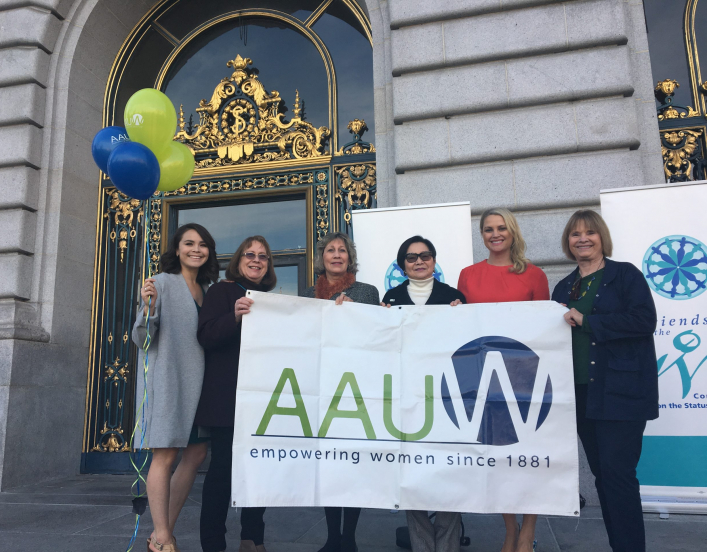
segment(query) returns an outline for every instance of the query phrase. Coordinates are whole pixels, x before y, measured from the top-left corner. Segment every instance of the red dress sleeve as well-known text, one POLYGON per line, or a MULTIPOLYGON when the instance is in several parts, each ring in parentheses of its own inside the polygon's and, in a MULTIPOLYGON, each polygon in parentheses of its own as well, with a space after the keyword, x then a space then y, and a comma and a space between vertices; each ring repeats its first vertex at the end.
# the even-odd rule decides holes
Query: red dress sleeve
POLYGON ((457 289, 463 294, 466 299, 466 303, 472 303, 470 296, 471 287, 469 282, 471 273, 471 269, 473 265, 464 268, 460 274, 458 281, 457 289))
POLYGON ((543 270, 531 264, 532 271, 533 273, 532 300, 549 300, 550 296, 548 280, 543 270))

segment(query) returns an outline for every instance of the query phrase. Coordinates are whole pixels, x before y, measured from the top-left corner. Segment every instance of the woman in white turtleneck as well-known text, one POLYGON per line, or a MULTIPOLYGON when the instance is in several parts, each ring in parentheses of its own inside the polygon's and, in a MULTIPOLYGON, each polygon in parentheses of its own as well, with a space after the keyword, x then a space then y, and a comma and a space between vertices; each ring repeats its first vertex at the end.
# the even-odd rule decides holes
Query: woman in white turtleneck
MULTIPOLYGON (((420 236, 413 236, 404 242, 399 249, 397 257, 398 264, 409 279, 386 293, 381 304, 386 307, 408 305, 448 305, 455 306, 466 302, 464 295, 456 289, 435 279, 434 274, 436 263, 436 251, 432 242, 420 236)), ((407 520, 413 552, 454 552, 460 549, 461 514, 452 512, 436 512, 434 524, 430 521, 427 511, 407 511, 407 520)))
POLYGON ((408 278, 405 282, 398 286, 389 290, 385 295, 381 304, 385 307, 407 305, 442 305, 447 304, 455 306, 466 302, 464 295, 456 289, 435 279, 434 274, 436 263, 436 250, 432 242, 418 235, 408 239, 400 246, 397 257, 397 263, 408 278))

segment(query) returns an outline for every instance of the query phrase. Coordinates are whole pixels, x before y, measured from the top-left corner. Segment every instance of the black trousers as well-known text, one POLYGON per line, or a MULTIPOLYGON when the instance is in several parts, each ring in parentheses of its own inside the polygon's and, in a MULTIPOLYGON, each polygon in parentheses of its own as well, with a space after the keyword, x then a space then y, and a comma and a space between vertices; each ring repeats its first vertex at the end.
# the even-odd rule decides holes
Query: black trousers
POLYGON ((645 533, 640 494, 639 482, 636 476, 636 468, 641 455, 643 434, 646 425, 645 421, 592 420, 586 418, 587 392, 587 385, 576 385, 577 427, 591 470, 594 476, 603 518, 611 547, 614 552, 645 552, 645 533))
MULTIPOLYGON (((233 427, 211 427, 211 461, 205 478, 202 495, 202 503, 200 521, 200 539, 203 552, 220 552, 226 550, 226 522, 230 505, 233 427)), ((265 508, 241 508, 241 540, 252 540, 257 545, 263 544, 265 527, 263 519, 265 508)))

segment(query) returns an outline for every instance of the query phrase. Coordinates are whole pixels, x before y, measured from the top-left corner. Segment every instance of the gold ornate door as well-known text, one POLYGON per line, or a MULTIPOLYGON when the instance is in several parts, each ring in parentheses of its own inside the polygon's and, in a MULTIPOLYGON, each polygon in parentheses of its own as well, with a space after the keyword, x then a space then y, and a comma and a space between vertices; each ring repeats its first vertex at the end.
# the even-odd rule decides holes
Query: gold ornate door
MULTIPOLYGON (((98 215, 96 270, 82 472, 125 472, 131 469, 128 457, 133 419, 135 379, 141 372, 136 363, 136 349, 130 337, 142 277, 158 272, 160 257, 171 234, 186 221, 201 221, 216 237, 220 263, 225 264, 242 237, 260 232, 272 241, 278 276, 289 284, 278 291, 294 293, 313 283, 312 260, 315 242, 333 229, 351 233, 351 211, 376 206, 375 145, 361 138, 372 119, 372 60, 369 23, 356 4, 343 0, 316 2, 261 2, 257 5, 287 6, 287 11, 263 8, 218 13, 187 30, 178 8, 194 10, 192 5, 172 0, 162 2, 133 32, 118 56, 108 85, 105 124, 120 124, 122 109, 130 94, 145 85, 134 74, 159 65, 151 58, 163 46, 160 68, 152 73, 150 85, 162 90, 180 107, 176 137, 193 151, 196 166, 193 180, 175 192, 157 193, 146 201, 131 200, 115 190, 105 175, 101 175, 101 202, 98 215), (269 82, 292 93, 281 95, 269 82), (357 67, 350 67, 351 56, 359 60, 357 67)), ((206 9, 228 8, 229 2, 215 2, 206 9)))

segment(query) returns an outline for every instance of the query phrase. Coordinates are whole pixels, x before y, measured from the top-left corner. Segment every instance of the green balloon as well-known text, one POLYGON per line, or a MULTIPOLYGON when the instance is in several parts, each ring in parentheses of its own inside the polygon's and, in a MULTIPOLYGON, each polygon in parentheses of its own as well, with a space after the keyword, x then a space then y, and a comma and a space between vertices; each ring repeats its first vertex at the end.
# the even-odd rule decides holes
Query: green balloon
POLYGON ((127 102, 124 113, 124 122, 128 135, 132 141, 140 143, 146 146, 159 158, 169 146, 176 132, 177 116, 173 104, 165 94, 153 88, 147 88, 137 91, 127 102))
POLYGON ((160 178, 157 190, 166 192, 176 190, 182 187, 189 181, 193 174, 195 165, 192 151, 186 146, 180 142, 172 141, 158 158, 160 169, 160 178))

